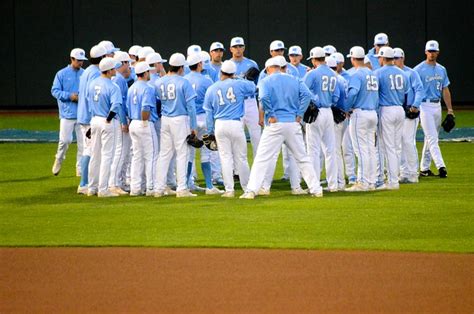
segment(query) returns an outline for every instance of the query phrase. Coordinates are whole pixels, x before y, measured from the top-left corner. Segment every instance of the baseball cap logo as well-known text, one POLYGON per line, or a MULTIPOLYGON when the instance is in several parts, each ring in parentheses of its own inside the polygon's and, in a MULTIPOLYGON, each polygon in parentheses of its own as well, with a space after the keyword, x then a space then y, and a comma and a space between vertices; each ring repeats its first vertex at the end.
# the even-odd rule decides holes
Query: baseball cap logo
POLYGON ((278 45, 278 47, 282 47, 282 43, 278 43, 277 47, 278 45))
POLYGON ((381 36, 377 38, 379 39, 377 40, 383 40, 383 37, 381 36))
POLYGON ((238 39, 237 38, 236 43, 240 43, 241 41, 242 40, 238 39))
POLYGON ((381 50, 380 55, 384 55, 384 51, 382 51, 381 50))
POLYGON ((199 50, 196 46, 194 49, 195 52, 198 52, 199 50))

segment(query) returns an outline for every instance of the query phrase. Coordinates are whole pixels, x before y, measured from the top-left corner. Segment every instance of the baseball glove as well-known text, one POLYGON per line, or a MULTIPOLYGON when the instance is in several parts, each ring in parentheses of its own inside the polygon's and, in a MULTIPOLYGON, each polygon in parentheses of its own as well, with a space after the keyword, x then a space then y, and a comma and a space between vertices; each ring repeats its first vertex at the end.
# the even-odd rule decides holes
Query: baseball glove
POLYGON ((442 124, 443 129, 447 132, 449 133, 454 127, 455 125, 455 118, 453 114, 447 114, 447 115, 443 121, 442 124))
POLYGON ((303 119, 304 122, 309 124, 315 122, 319 113, 319 110, 315 104, 311 101, 307 109, 304 114, 303 119))
POLYGON ((89 139, 91 139, 91 128, 90 128, 86 131, 85 136, 89 139))
POLYGON ((204 144, 209 150, 216 151, 218 150, 217 143, 216 139, 214 134, 204 134, 203 137, 203 142, 204 144))
POLYGON ((250 81, 251 81, 255 82, 258 78, 259 76, 259 72, 257 68, 253 67, 251 67, 245 72, 244 77, 246 79, 250 81))
POLYGON ((346 117, 345 112, 339 108, 335 106, 332 106, 331 109, 332 109, 333 117, 335 123, 338 124, 344 121, 346 117))
POLYGON ((405 111, 405 116, 410 119, 415 119, 419 117, 420 113, 420 111, 419 110, 415 112, 410 111, 411 106, 406 106, 404 107, 405 111))
POLYGON ((194 134, 189 134, 186 139, 187 144, 191 146, 196 148, 200 148, 204 145, 203 141, 198 139, 198 137, 194 134))

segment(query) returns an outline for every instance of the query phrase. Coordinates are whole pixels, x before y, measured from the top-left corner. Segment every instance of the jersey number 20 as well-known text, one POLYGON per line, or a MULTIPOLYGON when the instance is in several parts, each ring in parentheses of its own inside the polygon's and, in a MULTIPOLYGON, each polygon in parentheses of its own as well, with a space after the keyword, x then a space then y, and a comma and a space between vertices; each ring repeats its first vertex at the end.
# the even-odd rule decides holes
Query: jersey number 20
MULTIPOLYGON (((231 103, 235 103, 236 101, 236 97, 235 95, 232 87, 229 87, 226 93, 226 97, 231 103)), ((217 93, 219 97, 219 105, 225 105, 225 103, 222 92, 219 88, 217 91, 217 93)))

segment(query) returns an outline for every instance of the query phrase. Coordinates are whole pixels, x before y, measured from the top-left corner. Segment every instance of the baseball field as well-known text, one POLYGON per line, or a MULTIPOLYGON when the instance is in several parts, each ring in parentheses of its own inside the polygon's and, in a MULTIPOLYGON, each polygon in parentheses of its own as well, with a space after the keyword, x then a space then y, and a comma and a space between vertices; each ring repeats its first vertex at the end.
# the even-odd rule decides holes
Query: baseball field
MULTIPOLYGON (((282 174, 280 158, 270 196, 258 197, 254 200, 226 199, 202 194, 192 199, 133 197, 102 199, 75 194, 79 180, 75 175, 75 144, 71 145, 59 177, 52 176, 51 169, 57 145, 53 143, 0 142, 0 264, 0 312, 34 311, 73 312, 221 312, 328 312, 417 312, 421 311, 474 312, 474 205, 474 146, 472 142, 451 141, 440 144, 448 171, 448 178, 429 177, 420 179, 420 183, 401 185, 400 190, 363 193, 325 193, 324 198, 291 195, 289 183, 279 180, 282 174)), ((1 113, 0 129, 56 131, 59 125, 56 115, 51 113, 19 114, 1 113)), ((456 111, 456 127, 472 131, 474 127, 474 111, 456 111)))

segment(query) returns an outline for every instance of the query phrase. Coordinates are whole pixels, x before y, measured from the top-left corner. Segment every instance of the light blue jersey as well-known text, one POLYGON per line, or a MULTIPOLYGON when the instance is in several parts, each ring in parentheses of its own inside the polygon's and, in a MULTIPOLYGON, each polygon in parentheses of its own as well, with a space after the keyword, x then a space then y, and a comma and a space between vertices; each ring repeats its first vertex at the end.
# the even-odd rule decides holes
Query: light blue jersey
POLYGON ((237 70, 236 68, 235 76, 239 78, 243 78, 245 73, 247 72, 247 70, 253 67, 259 70, 259 68, 256 62, 252 60, 245 57, 242 57, 244 58, 240 61, 237 61, 233 59, 230 60, 236 64, 237 70))
MULTIPOLYGON (((159 99, 159 95, 156 90, 155 87, 156 79, 157 81, 160 77, 161 76, 157 73, 150 73, 150 80, 146 83, 148 83, 148 85, 152 86, 155 91, 155 104, 159 99)), ((161 112, 158 112, 159 110, 161 111, 161 106, 159 109, 157 106, 153 106, 150 110, 150 121, 154 123, 155 122, 161 117, 161 112)))
POLYGON ((407 105, 419 108, 421 102, 424 97, 424 92, 423 85, 420 78, 419 74, 414 70, 409 67, 404 66, 402 70, 404 71, 407 76, 409 80, 409 89, 407 101, 407 105))
POLYGON ((205 112, 203 108, 204 99, 207 89, 214 83, 209 78, 195 71, 190 71, 192 72, 183 77, 188 80, 193 88, 196 94, 195 104, 196 106, 196 114, 204 114, 205 112))
POLYGON ((211 62, 210 65, 217 73, 218 81, 220 76, 220 71, 222 64, 223 63, 219 64, 215 64, 211 62))
POLYGON ((70 100, 71 93, 79 93, 79 88, 80 78, 84 71, 85 70, 81 68, 76 70, 70 65, 69 65, 57 72, 55 76, 51 90, 52 96, 57 99, 59 114, 59 119, 77 119, 78 104, 70 100))
POLYGON ((372 69, 372 70, 376 70, 380 68, 381 68, 381 66, 378 59, 379 59, 376 55, 375 48, 371 48, 373 49, 370 49, 367 55, 368 59, 369 58, 372 69))
MULTIPOLYGON (((298 69, 294 66, 292 64, 288 63, 286 67, 286 73, 295 77, 299 78, 299 73, 298 69)), ((259 81, 263 79, 269 75, 266 73, 266 69, 264 69, 260 72, 258 80, 259 81)))
POLYGON ((203 63, 203 68, 201 74, 206 77, 210 79, 213 82, 215 82, 219 80, 219 76, 217 71, 209 64, 211 63, 203 63))
POLYGON ((90 82, 88 90, 88 100, 90 112, 92 117, 97 116, 107 118, 110 112, 115 112, 119 117, 121 122, 125 118, 121 116, 122 96, 120 90, 120 88, 109 79, 101 76, 90 82))
POLYGON ((296 68, 298 71, 298 75, 300 79, 304 78, 304 77, 309 70, 310 69, 309 67, 305 65, 300 63, 296 68))
POLYGON ((342 70, 341 74, 340 72, 339 75, 341 76, 348 82, 349 82, 351 74, 355 71, 355 68, 352 68, 348 70, 342 70))
MULTIPOLYGON (((155 89, 150 85, 146 82, 142 80, 137 80, 129 89, 127 98, 127 102, 128 114, 131 120, 142 120, 142 112, 151 112, 154 107, 156 110, 156 100, 155 89)), ((152 121, 151 114, 149 120, 152 121)))
POLYGON ((338 101, 340 92, 338 87, 336 73, 325 64, 321 64, 315 69, 307 73, 303 79, 304 82, 312 93, 318 97, 314 98, 316 105, 320 108, 329 108, 338 101))
POLYGON ((402 106, 405 101, 405 96, 408 92, 408 79, 405 74, 401 69, 394 65, 386 65, 372 72, 376 75, 378 79, 379 83, 379 106, 402 106))
MULTIPOLYGON (((128 85, 126 80, 123 76, 122 74, 117 71, 116 70, 116 75, 112 78, 112 82, 114 82, 120 89, 122 97, 122 104, 121 108, 122 111, 121 116, 128 116, 127 111, 126 100, 127 102, 128 85)), ((123 125, 123 121, 121 121, 122 123, 123 125)))
POLYGON ((431 65, 423 61, 413 69, 419 74, 424 90, 424 99, 434 102, 442 100, 442 92, 443 88, 448 87, 450 83, 445 67, 440 64, 431 65))
POLYGON ((88 96, 89 85, 91 81, 100 76, 100 71, 98 65, 91 65, 86 68, 80 78, 79 89, 79 99, 78 104, 77 119, 78 123, 86 125, 90 124, 91 116, 89 107, 88 96))
POLYGON ((378 84, 378 79, 370 69, 365 67, 361 67, 353 70, 349 83, 348 94, 345 106, 347 112, 353 109, 372 110, 378 110, 379 99, 378 84))
POLYGON ((126 79, 127 83, 131 84, 137 80, 137 78, 134 67, 132 66, 130 66, 130 75, 128 79, 126 79))
POLYGON ((259 99, 263 107, 265 114, 265 121, 272 117, 277 119, 277 122, 295 122, 297 116, 302 117, 307 108, 312 97, 311 93, 305 84, 298 78, 285 73, 275 73, 268 76, 261 81, 259 85, 259 99))
POLYGON ((347 96, 348 87, 348 83, 341 75, 337 75, 337 82, 339 89, 340 93, 339 94, 339 98, 337 102, 336 103, 336 107, 337 107, 342 110, 345 110, 345 104, 347 96))
POLYGON ((256 88, 255 84, 250 81, 238 79, 232 79, 228 78, 228 79, 218 81, 209 87, 206 93, 203 107, 206 113, 207 128, 209 133, 213 133, 214 127, 214 122, 216 119, 229 120, 240 120, 244 113, 244 99, 255 94, 256 88))
POLYGON ((162 110, 161 112, 162 116, 173 117, 184 115, 189 116, 191 129, 196 129, 196 110, 195 102, 196 94, 188 80, 184 79, 183 77, 176 74, 170 74, 162 77, 155 82, 156 87, 160 96, 162 106, 162 110))

